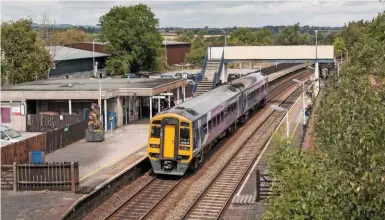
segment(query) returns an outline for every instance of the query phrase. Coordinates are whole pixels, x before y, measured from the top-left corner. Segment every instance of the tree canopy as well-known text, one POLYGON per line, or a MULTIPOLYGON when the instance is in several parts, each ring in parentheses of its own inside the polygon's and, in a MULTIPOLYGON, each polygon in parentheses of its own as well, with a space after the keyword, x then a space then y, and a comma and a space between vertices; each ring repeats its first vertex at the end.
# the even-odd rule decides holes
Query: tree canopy
MULTIPOLYGON (((385 134, 385 36, 385 11, 372 21, 359 26, 361 31, 355 33, 361 37, 352 40, 351 36, 342 35, 347 47, 352 51, 348 62, 344 62, 339 81, 333 79, 326 82, 327 86, 317 115, 315 148, 304 152, 281 143, 269 160, 271 176, 281 182, 273 188, 281 194, 269 200, 264 219, 371 219, 375 220, 385 219, 385 168, 384 164, 385 158, 384 138, 385 134)), ((356 29, 356 23, 351 23, 345 28, 350 29, 350 24, 356 29)))
POLYGON ((111 74, 123 74, 129 71, 135 72, 142 69, 147 70, 155 69, 160 61, 157 57, 160 56, 161 50, 162 37, 161 36, 157 29, 159 22, 149 7, 144 4, 139 4, 132 6, 115 6, 106 14, 100 17, 101 34, 100 37, 102 41, 109 42, 106 46, 106 50, 110 52, 112 55, 106 62, 107 68, 111 74))
POLYGON ((297 23, 292 26, 288 26, 286 27, 281 31, 279 33, 277 37, 277 43, 281 45, 302 45, 309 44, 309 35, 300 33, 299 28, 299 23, 297 23))
POLYGON ((22 19, 15 22, 6 22, 2 23, 1 34, 2 61, 1 70, 2 74, 1 81, 2 84, 16 84, 31 81, 38 79, 45 78, 50 64, 50 55, 42 43, 38 39, 37 33, 31 27, 32 21, 27 19, 22 19))

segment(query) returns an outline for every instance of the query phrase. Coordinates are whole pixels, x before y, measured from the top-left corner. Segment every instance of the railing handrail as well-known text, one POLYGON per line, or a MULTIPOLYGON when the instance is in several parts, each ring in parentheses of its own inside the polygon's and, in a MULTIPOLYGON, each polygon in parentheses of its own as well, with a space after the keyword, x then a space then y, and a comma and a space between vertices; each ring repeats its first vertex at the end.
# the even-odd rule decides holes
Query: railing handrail
POLYGON ((193 94, 195 94, 197 90, 198 85, 201 80, 203 80, 204 75, 206 70, 208 59, 208 55, 206 50, 206 53, 204 63, 201 71, 197 76, 195 80, 193 90, 193 94))
POLYGON ((222 52, 221 60, 219 68, 217 72, 215 72, 213 81, 212 85, 212 89, 216 87, 216 86, 219 81, 221 73, 223 69, 224 63, 224 49, 222 52))

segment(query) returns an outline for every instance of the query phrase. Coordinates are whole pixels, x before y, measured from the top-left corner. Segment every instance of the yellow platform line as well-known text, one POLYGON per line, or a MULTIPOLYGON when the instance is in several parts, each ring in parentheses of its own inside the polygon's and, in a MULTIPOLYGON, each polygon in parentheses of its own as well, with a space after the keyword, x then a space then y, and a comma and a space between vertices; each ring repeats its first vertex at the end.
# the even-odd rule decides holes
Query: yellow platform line
MULTIPOLYGON (((116 157, 110 161, 104 164, 95 170, 89 173, 80 179, 79 181, 82 181, 92 175, 105 168, 110 166, 126 157, 130 155, 130 152, 126 152, 123 156, 120 155, 116 157)), ((137 152, 135 151, 133 152, 131 153, 133 153, 137 152)))

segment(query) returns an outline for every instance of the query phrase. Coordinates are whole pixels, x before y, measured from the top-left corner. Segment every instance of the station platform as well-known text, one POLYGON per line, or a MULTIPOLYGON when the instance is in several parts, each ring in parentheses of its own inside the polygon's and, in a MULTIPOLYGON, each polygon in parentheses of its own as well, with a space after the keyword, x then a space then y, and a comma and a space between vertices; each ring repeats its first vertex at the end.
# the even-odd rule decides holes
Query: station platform
MULTIPOLYGON (((111 133, 108 131, 103 142, 97 142, 89 143, 84 140, 80 141, 45 156, 47 162, 62 162, 66 161, 71 162, 79 162, 80 187, 87 187, 91 189, 97 188, 129 167, 141 161, 146 159, 146 147, 149 129, 149 119, 142 119, 128 125, 118 128, 111 133)), ((64 214, 79 200, 86 195, 67 192, 39 191, 20 192, 4 191, 1 192, 2 199, 1 204, 2 211, 1 215, 2 219, 61 219, 64 214)), ((269 82, 294 70, 290 71, 282 71, 275 73, 269 75, 269 82)))

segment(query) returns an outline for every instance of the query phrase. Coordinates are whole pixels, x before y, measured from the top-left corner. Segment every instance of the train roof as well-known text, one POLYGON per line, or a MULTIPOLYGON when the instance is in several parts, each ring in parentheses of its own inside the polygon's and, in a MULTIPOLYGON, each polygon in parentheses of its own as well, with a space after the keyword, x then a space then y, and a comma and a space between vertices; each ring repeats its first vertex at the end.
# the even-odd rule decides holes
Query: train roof
POLYGON ((171 108, 160 113, 172 113, 177 114, 189 119, 189 120, 194 121, 210 111, 221 104, 229 100, 235 96, 239 94, 240 91, 248 88, 254 84, 267 78, 259 72, 257 73, 252 73, 245 76, 232 81, 228 84, 224 84, 201 95, 197 97, 191 99, 177 106, 171 108))

